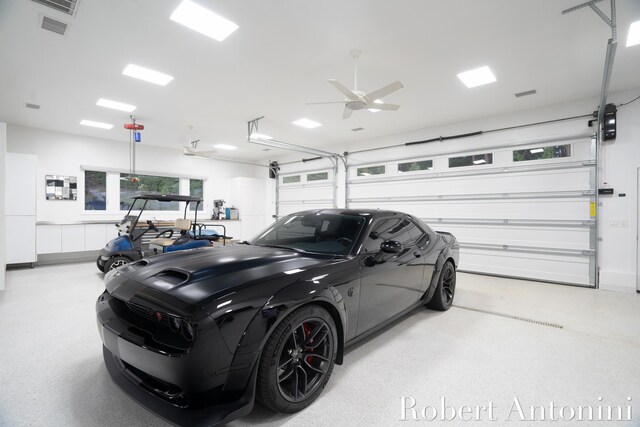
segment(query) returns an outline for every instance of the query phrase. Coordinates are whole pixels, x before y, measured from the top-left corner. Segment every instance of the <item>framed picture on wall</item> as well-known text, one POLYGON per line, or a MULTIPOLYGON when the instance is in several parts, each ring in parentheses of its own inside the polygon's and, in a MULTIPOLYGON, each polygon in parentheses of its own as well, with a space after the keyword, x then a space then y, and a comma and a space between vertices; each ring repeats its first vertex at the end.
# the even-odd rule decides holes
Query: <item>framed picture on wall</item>
POLYGON ((77 177, 73 176, 45 175, 46 185, 46 200, 77 200, 77 177))

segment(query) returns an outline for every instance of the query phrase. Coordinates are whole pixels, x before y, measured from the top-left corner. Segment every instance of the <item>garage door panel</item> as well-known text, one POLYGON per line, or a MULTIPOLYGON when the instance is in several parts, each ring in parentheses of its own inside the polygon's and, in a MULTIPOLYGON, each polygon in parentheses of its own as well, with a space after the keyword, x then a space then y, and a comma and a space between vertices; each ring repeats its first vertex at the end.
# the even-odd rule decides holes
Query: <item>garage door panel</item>
POLYGON ((314 200, 332 200, 333 196, 333 188, 330 186, 316 186, 312 187, 281 188, 279 191, 280 201, 291 201, 314 200))
POLYGON ((461 248, 459 269, 465 271, 534 279, 547 281, 585 285, 589 285, 589 258, 578 256, 550 255, 508 252, 502 252, 490 250, 481 250, 465 248, 461 248))
POLYGON ((354 201, 350 203, 350 208, 373 208, 401 210, 421 218, 428 218, 507 219, 546 219, 569 220, 589 220, 589 198, 577 197, 575 198, 552 199, 514 200, 461 200, 423 201, 410 202, 379 199, 371 202, 362 202, 354 201))
POLYGON ((518 192, 581 191, 589 189, 589 171, 577 170, 547 172, 535 174, 530 172, 524 173, 489 175, 479 175, 461 177, 422 179, 417 176, 411 181, 368 182, 364 179, 353 184, 350 189, 350 195, 353 199, 374 197, 391 192, 396 197, 419 196, 427 196, 467 194, 506 193, 514 192, 516 188, 518 192))
POLYGON ((541 248, 558 248, 560 243, 562 248, 576 250, 588 250, 590 242, 589 227, 574 227, 570 228, 558 227, 534 227, 471 225, 458 225, 431 223, 432 227, 440 231, 446 231, 455 235, 460 242, 516 246, 527 246, 541 248))

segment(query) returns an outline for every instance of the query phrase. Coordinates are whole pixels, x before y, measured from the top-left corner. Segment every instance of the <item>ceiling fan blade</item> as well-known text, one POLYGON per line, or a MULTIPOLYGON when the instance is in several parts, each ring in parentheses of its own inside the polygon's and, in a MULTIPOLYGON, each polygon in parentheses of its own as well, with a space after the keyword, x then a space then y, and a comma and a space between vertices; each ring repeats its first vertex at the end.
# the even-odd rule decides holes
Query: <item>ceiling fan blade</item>
POLYGON ((328 79, 327 81, 331 84, 342 93, 349 99, 355 101, 359 100, 360 98, 353 92, 345 86, 336 80, 334 79, 328 79))
POLYGON ((204 157, 211 155, 219 153, 215 150, 209 150, 207 151, 197 151, 196 154, 198 156, 206 156, 204 157))
POLYGON ((372 109, 384 110, 395 111, 399 109, 401 105, 393 104, 377 104, 374 103, 367 105, 367 108, 372 109))
POLYGON ((390 84, 372 92, 367 94, 367 97, 372 101, 383 98, 384 97, 404 87, 404 85, 399 81, 390 84))
POLYGON ((347 119, 351 117, 352 113, 352 110, 346 107, 345 107, 343 111, 343 115, 342 117, 343 119, 347 119))
POLYGON ((326 102, 310 102, 304 104, 306 105, 312 105, 331 104, 344 104, 345 101, 330 101, 326 102))

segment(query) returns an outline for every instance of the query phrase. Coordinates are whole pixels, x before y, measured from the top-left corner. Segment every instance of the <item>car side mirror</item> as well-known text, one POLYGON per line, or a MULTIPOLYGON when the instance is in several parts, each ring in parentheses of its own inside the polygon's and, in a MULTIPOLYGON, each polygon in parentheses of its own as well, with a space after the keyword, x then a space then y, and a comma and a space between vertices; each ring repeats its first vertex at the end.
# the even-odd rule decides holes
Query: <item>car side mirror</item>
POLYGON ((401 252, 403 248, 402 247, 402 246, 398 241, 389 240, 381 243, 380 248, 381 251, 385 253, 396 254, 401 252))

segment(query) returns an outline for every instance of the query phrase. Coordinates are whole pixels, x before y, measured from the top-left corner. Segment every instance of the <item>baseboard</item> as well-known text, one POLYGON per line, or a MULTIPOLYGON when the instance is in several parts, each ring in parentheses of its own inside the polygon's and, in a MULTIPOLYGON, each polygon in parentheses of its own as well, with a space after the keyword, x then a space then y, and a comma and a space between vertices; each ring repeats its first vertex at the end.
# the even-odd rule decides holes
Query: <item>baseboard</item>
POLYGON ((99 249, 94 251, 85 251, 61 253, 41 254, 38 255, 36 265, 46 265, 67 263, 88 261, 92 260, 96 260, 99 255, 99 249))

